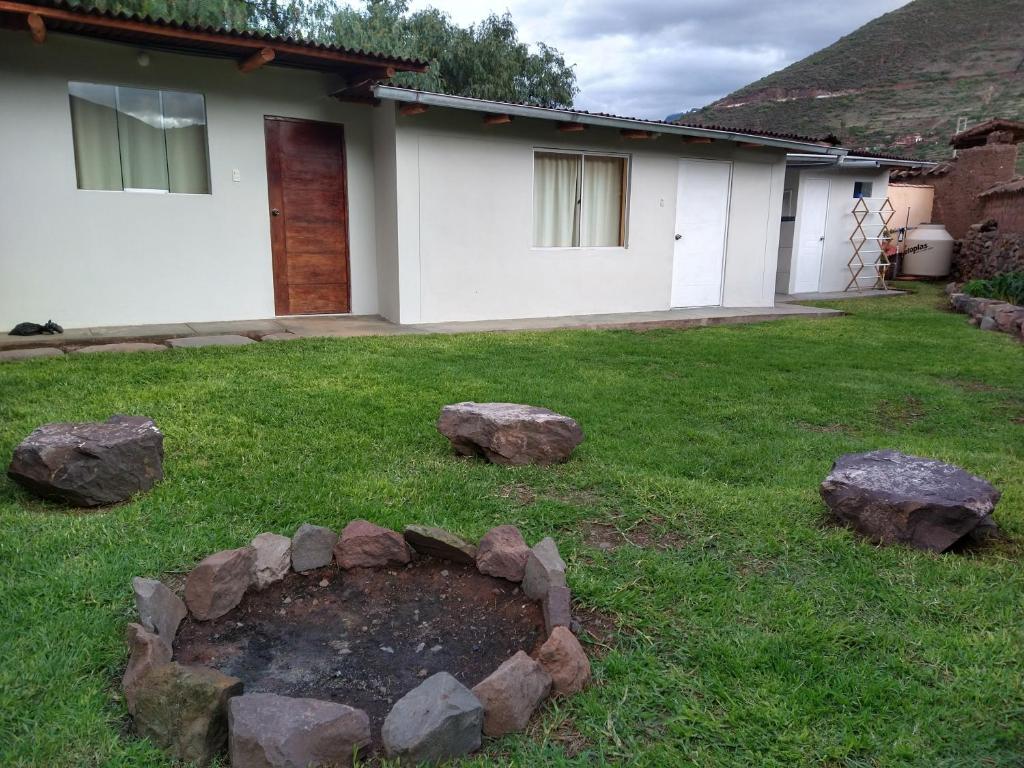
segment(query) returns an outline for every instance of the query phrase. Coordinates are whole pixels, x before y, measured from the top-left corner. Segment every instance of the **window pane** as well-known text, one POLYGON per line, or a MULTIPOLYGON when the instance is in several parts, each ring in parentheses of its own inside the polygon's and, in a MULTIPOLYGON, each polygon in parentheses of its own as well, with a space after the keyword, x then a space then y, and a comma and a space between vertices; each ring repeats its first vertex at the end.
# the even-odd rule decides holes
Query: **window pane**
POLYGON ((625 158, 586 155, 584 159, 584 188, 583 197, 585 230, 582 245, 600 247, 624 245, 624 218, 625 158))
POLYGON ((77 180, 78 188, 94 190, 122 190, 121 166, 118 143, 117 118, 114 87, 72 82, 69 86, 70 104, 77 180))
POLYGON ((152 90, 117 87, 118 130, 120 142, 123 185, 125 189, 168 190, 167 161, 165 146, 160 92, 152 90))
POLYGON ((546 153, 535 153, 534 189, 534 245, 540 247, 575 246, 579 244, 581 155, 546 153))
POLYGON ((168 91, 164 91, 163 95, 163 121, 166 143, 169 192, 207 194, 210 190, 208 167, 205 105, 203 95, 168 91))

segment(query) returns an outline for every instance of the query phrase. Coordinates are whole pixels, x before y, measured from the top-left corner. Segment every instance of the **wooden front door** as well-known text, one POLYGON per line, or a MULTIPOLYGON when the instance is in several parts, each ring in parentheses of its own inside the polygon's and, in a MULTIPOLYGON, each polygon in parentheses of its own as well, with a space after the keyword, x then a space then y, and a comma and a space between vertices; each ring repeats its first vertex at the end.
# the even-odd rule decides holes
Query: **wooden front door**
POLYGON ((334 124, 266 117, 265 124, 275 305, 277 315, 332 313, 350 312, 350 296, 346 176, 343 126, 334 124))

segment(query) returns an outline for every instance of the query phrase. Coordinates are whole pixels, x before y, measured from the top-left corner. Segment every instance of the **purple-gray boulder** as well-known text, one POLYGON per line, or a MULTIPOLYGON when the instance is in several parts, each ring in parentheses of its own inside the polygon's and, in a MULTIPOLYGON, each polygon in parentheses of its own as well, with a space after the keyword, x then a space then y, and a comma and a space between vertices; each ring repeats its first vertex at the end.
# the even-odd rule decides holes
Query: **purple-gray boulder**
POLYGON ((823 500, 837 520, 878 544, 904 544, 924 550, 943 552, 968 537, 988 535, 996 529, 991 515, 1001 493, 982 478, 970 474, 961 468, 935 460, 906 455, 890 449, 865 453, 847 454, 838 459, 819 489, 823 500))
POLYGON ((163 435, 152 420, 144 417, 116 415, 103 422, 46 424, 36 429, 16 447, 8 471, 8 476, 37 496, 79 507, 98 507, 123 502, 140 492, 148 490, 163 477, 163 435))
POLYGON ((480 456, 496 464, 518 466, 531 464, 548 465, 567 461, 573 451, 584 439, 583 432, 575 420, 544 408, 510 403, 484 403, 465 402, 443 407, 436 427, 451 443, 454 450, 461 455, 480 456))

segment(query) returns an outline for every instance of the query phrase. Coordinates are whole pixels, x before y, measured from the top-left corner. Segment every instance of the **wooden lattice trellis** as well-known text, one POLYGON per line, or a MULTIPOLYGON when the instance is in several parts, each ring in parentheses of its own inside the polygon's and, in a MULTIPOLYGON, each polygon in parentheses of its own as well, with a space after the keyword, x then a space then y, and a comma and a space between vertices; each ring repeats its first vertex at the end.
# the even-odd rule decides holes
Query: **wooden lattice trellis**
POLYGON ((859 198, 852 211, 856 221, 856 228, 849 238, 855 250, 848 263, 851 278, 845 290, 862 290, 866 288, 864 281, 871 281, 870 287, 886 289, 885 275, 890 263, 882 246, 889 238, 888 226, 896 211, 887 197, 885 198, 859 198), (865 227, 869 229, 878 228, 877 233, 868 234, 865 227), (881 201, 877 208, 870 204, 881 201))

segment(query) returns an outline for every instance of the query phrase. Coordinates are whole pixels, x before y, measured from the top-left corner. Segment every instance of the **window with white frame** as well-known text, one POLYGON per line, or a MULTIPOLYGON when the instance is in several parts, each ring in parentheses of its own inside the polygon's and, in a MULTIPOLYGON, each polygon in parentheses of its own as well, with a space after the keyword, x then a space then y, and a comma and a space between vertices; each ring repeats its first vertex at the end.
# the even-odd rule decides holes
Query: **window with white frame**
POLYGON ((210 194, 210 187, 205 104, 202 94, 76 82, 69 82, 69 94, 78 189, 210 194))
POLYGON ((534 154, 534 205, 533 246, 538 247, 624 247, 626 242, 628 158, 623 156, 537 150, 534 154))
POLYGON ((870 198, 872 195, 873 187, 873 183, 869 181, 855 181, 854 185, 853 198, 857 199, 864 198, 870 198))

